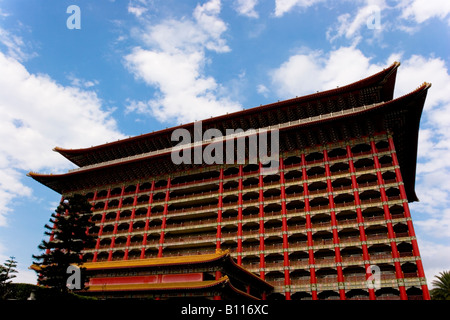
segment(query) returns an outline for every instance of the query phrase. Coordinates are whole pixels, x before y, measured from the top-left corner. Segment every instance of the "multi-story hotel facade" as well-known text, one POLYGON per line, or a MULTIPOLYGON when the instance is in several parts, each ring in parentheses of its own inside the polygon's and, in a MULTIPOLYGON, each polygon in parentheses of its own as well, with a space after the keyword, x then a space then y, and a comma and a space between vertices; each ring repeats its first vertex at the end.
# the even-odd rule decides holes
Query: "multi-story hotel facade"
MULTIPOLYGON (((430 299, 408 203, 418 200, 414 189, 419 123, 429 84, 425 83, 407 95, 393 99, 398 62, 380 72, 347 86, 203 120, 201 130, 218 129, 227 141, 239 138, 226 136, 227 129, 252 130, 256 137, 265 132, 278 132, 277 155, 272 145, 272 172, 257 159, 249 159, 250 138, 244 150, 232 149, 245 155, 245 163, 224 161, 210 164, 189 162, 175 164, 172 158, 177 142, 171 138, 175 130, 185 130, 195 137, 195 122, 85 149, 54 149, 80 167, 63 174, 28 174, 35 179, 64 196, 76 193, 85 194, 92 204, 95 227, 89 231, 96 236, 96 247, 84 249, 85 267, 91 278, 87 294, 103 297, 151 297, 157 299, 184 296, 199 296, 218 299, 231 299, 239 297, 270 299, 383 299, 430 299)), ((185 150, 196 147, 204 151, 211 142, 206 140, 185 146, 185 150)))

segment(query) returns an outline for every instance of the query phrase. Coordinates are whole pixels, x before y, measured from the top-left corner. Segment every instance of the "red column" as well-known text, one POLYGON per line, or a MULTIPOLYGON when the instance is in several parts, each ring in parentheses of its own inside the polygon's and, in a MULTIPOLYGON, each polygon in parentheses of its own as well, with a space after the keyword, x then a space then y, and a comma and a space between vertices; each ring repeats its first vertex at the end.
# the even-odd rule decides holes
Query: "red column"
POLYGON ((223 196, 223 168, 220 169, 219 180, 219 184, 218 205, 218 211, 217 224, 216 245, 216 249, 220 249, 221 247, 221 240, 222 236, 221 234, 222 216, 223 196))
POLYGON ((243 180, 242 182, 243 174, 243 166, 239 164, 239 170, 238 191, 238 223, 237 244, 237 264, 240 265, 242 264, 242 222, 243 214, 242 216, 243 206, 242 194, 243 192, 243 180))
POLYGON ((110 261, 112 260, 113 250, 115 243, 115 238, 117 233, 118 223, 120 218, 120 214, 123 200, 123 196, 125 188, 125 185, 123 186, 122 187, 119 202, 117 213, 116 215, 114 228, 113 235, 111 242, 110 249, 108 257, 108 261, 110 261))
MULTIPOLYGON (((216 245, 216 250, 219 250, 221 247, 221 237, 222 239, 221 232, 222 217, 223 195, 223 168, 220 169, 219 180, 219 185, 218 206, 218 213, 217 224, 216 245)), ((222 275, 220 271, 216 271, 215 276, 216 280, 220 279, 222 275)), ((216 300, 221 300, 221 296, 219 295, 215 295, 213 299, 216 300)))
POLYGON ((137 203, 137 201, 139 190, 139 183, 137 183, 134 197, 133 201, 133 205, 131 217, 129 225, 129 229, 128 231, 129 233, 127 237, 126 247, 124 256, 124 260, 128 260, 129 246, 130 246, 131 238, 131 233, 133 230, 133 221, 135 217, 135 212, 136 208, 135 207, 137 203))
POLYGON ((103 227, 105 219, 106 213, 108 206, 109 197, 110 197, 111 188, 108 188, 107 195, 105 201, 105 205, 104 205, 102 217, 99 231, 98 236, 95 247, 93 262, 96 262, 97 260, 98 252, 100 244, 101 236, 103 232, 103 227))
POLYGON ((153 201, 153 197, 155 182, 153 179, 151 186, 149 197, 148 206, 146 216, 145 228, 142 245, 140 260, 145 258, 145 247, 147 243, 147 234, 149 226, 149 222, 151 214, 151 209, 153 201))
MULTIPOLYGON (((372 275, 370 271, 370 258, 367 245, 367 240, 365 232, 364 223, 364 219, 362 213, 357 180, 356 177, 356 172, 353 160, 353 156, 350 145, 347 145, 346 148, 349 165, 349 170, 351 177, 352 186, 355 202, 357 217, 357 221, 360 235, 360 239, 362 246, 364 264, 366 272, 366 281, 372 275)), ((376 300, 375 292, 373 288, 368 288, 369 296, 369 300, 376 300)))
POLYGON ((291 300, 290 277, 290 272, 289 268, 290 264, 289 261, 289 255, 288 248, 289 250, 288 237, 287 219, 286 206, 285 183, 284 172, 284 166, 283 159, 284 158, 280 157, 280 162, 279 166, 280 174, 280 183, 281 195, 280 195, 282 210, 282 227, 283 249, 283 254, 284 260, 283 258, 284 273, 285 281, 284 279, 285 289, 285 296, 286 300, 291 300))
POLYGON ((259 245, 260 267, 260 278, 265 280, 265 252, 264 235, 265 231, 264 224, 264 191, 263 189, 264 185, 263 176, 261 172, 263 166, 261 162, 259 162, 259 245))
POLYGON ((384 185, 384 181, 381 172, 381 166, 377 154, 377 149, 373 138, 370 138, 371 151, 372 153, 375 168, 383 206, 385 220, 388 231, 388 235, 392 252, 392 257, 393 257, 397 280, 399 288, 401 300, 407 300, 407 296, 406 291, 404 284, 404 278, 399 259, 399 255, 395 238, 396 238, 393 228, 392 223, 392 218, 389 210, 388 199, 385 190, 384 185))
POLYGON ((403 202, 403 206, 405 217, 407 221, 408 232, 410 237, 412 238, 411 242, 413 250, 413 254, 416 259, 416 263, 418 271, 418 275, 421 279, 422 285, 423 298, 426 300, 431 300, 428 288, 426 283, 424 270, 421 259, 418 245, 408 204, 408 201, 400 169, 399 163, 397 158, 393 139, 391 135, 388 135, 389 148, 393 162, 395 168, 396 180, 399 186, 400 195, 403 202))
POLYGON ((307 235, 308 251, 309 262, 310 278, 311 292, 313 300, 318 300, 317 289, 317 280, 315 272, 315 264, 313 244, 312 230, 312 226, 310 212, 309 194, 308 185, 308 179, 307 175, 306 166, 305 154, 303 152, 301 155, 301 163, 302 173, 303 189, 305 206, 306 226, 307 235))
POLYGON ((342 260, 340 252, 339 239, 337 228, 337 221, 335 211, 335 206, 333 194, 333 190, 331 178, 331 173, 329 163, 328 154, 326 149, 323 150, 325 168, 327 185, 328 196, 329 202, 331 221, 331 225, 333 237, 333 242, 334 246, 336 267, 337 268, 338 284, 340 299, 345 300, 346 299, 345 295, 344 280, 342 265, 342 260))
POLYGON ((161 228, 161 232, 159 244, 158 253, 157 257, 162 257, 163 253, 163 248, 165 232, 167 216, 168 208, 168 203, 170 195, 170 185, 171 181, 170 177, 168 177, 166 191, 164 206, 163 216, 161 228))

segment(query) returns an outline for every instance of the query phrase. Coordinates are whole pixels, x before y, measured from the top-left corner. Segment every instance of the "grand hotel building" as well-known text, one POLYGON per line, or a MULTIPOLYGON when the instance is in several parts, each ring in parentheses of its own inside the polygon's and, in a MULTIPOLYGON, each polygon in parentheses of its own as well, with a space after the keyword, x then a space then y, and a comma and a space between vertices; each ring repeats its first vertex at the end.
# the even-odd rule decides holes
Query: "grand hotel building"
POLYGON ((194 137, 194 123, 179 126, 85 149, 53 149, 80 167, 63 174, 47 174, 29 173, 31 177, 64 196, 79 193, 86 195, 92 203, 95 227, 89 231, 96 236, 96 246, 84 249, 85 267, 91 278, 86 294, 105 298, 128 297, 148 297, 158 299, 189 296, 216 299, 342 299, 384 300, 391 299, 430 299, 408 202, 418 201, 415 191, 415 177, 419 123, 429 84, 425 83, 407 95, 393 99, 394 84, 399 63, 395 63, 378 73, 347 86, 207 119, 202 122, 204 130, 214 128, 225 134, 229 128, 279 130, 279 155, 276 172, 264 175, 262 163, 230 164, 173 164, 171 152, 176 143, 171 140, 171 133, 176 129, 187 129, 194 137))

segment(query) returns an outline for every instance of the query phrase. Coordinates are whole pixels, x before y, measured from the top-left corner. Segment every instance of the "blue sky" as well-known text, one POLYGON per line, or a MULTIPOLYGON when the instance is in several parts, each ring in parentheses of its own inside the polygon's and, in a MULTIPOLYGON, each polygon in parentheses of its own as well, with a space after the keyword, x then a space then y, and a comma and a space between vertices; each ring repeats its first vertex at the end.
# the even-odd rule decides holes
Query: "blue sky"
POLYGON ((208 1, 140 0, 0 0, 0 200, 0 262, 12 255, 17 257, 19 273, 16 282, 35 282, 35 273, 27 269, 43 236, 44 226, 60 199, 59 195, 27 177, 26 172, 60 173, 74 167, 69 161, 51 150, 56 146, 70 148, 87 147, 208 117, 341 86, 368 76, 399 60, 402 64, 398 71, 395 97, 400 96, 413 90, 425 81, 432 82, 421 123, 416 188, 420 202, 410 205, 428 282, 439 272, 450 269, 450 75, 450 1, 446 0, 212 0, 208 1), (69 29, 66 24, 72 13, 65 12, 71 4, 80 7, 80 29, 69 29))

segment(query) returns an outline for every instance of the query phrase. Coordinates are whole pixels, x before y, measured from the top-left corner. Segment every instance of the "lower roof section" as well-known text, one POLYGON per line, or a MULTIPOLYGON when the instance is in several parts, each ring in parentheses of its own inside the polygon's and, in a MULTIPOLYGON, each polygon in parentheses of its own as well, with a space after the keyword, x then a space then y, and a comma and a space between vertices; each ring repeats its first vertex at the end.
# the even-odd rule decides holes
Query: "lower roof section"
POLYGON ((149 274, 160 275, 180 274, 185 273, 190 274, 185 270, 192 270, 191 273, 205 272, 203 270, 215 270, 220 271, 223 276, 222 279, 202 281, 184 281, 187 279, 196 279, 191 277, 181 277, 182 281, 178 282, 140 283, 116 283, 105 285, 98 284, 97 281, 91 281, 93 285, 89 285, 89 291, 155 291, 170 291, 187 289, 192 290, 199 290, 211 287, 222 287, 226 286, 235 291, 234 282, 244 283, 261 292, 269 292, 273 291, 273 286, 260 278, 240 265, 236 264, 228 251, 217 250, 214 254, 193 255, 183 256, 140 259, 97 262, 89 262, 82 265, 88 275, 89 278, 94 279, 97 277, 101 278, 105 272, 112 274, 116 277, 122 278, 123 272, 127 273, 131 270, 144 272, 149 274))

